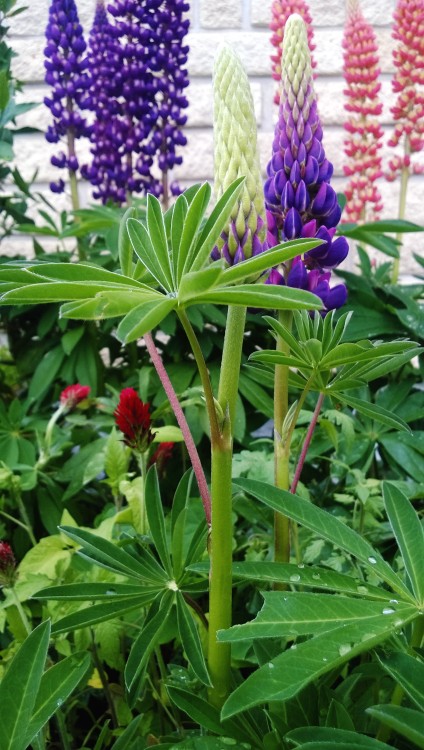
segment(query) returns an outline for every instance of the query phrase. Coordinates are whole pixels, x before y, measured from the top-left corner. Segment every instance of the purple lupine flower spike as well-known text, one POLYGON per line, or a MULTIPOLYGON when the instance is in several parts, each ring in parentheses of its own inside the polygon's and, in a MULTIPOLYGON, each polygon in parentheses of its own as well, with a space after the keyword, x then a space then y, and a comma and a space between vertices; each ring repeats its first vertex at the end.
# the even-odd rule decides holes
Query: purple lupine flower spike
MULTIPOLYGON (((51 88, 51 94, 43 100, 53 116, 53 124, 48 127, 46 133, 46 140, 51 143, 56 143, 65 138, 67 142, 66 151, 52 157, 51 164, 61 169, 66 168, 75 175, 79 167, 78 160, 75 151, 75 140, 89 135, 90 128, 81 112, 86 106, 86 94, 89 83, 84 55, 86 48, 82 28, 79 22, 75 0, 52 0, 49 11, 49 18, 45 33, 46 41, 44 66, 46 70, 45 81, 51 88)), ((50 185, 53 192, 62 192, 65 186, 62 178, 50 185)))
POLYGON ((309 290, 320 296, 328 310, 343 304, 346 298, 346 291, 343 284, 330 291, 328 270, 337 267, 348 255, 348 243, 344 237, 333 239, 341 214, 336 193, 329 183, 333 172, 333 166, 326 157, 322 142, 323 135, 318 114, 305 24, 299 15, 293 14, 287 21, 284 34, 282 64, 282 90, 279 114, 273 141, 273 154, 267 169, 268 178, 265 184, 265 197, 268 219, 268 238, 271 246, 302 237, 321 238, 325 243, 294 260, 292 265, 271 272, 268 283, 282 283, 309 290))

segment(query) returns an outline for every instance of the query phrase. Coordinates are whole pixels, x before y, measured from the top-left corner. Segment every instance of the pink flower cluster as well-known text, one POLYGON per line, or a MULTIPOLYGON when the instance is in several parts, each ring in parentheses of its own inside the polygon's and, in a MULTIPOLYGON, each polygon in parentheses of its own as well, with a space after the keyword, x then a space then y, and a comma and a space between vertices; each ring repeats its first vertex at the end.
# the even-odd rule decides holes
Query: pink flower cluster
POLYGON ((395 147, 400 144, 404 146, 404 155, 391 157, 387 179, 394 180, 401 171, 406 168, 411 173, 418 174, 424 172, 424 165, 412 164, 410 154, 422 151, 424 147, 424 93, 422 87, 424 83, 424 0, 399 0, 394 15, 394 25, 393 38, 399 42, 393 54, 394 63, 396 70, 392 85, 393 90, 398 96, 395 104, 391 109, 396 124, 389 145, 395 147))
MULTIPOLYGON (((309 48, 312 53, 315 48, 313 40, 312 18, 307 3, 303 0, 273 0, 271 9, 272 15, 270 26, 272 32, 271 41, 272 45, 276 48, 275 54, 271 55, 272 67, 272 77, 279 82, 281 81, 281 65, 282 47, 285 24, 290 15, 297 13, 302 17, 307 27, 307 31, 309 48)), ((274 102, 279 106, 280 100, 280 92, 278 88, 274 97, 274 102)), ((316 63, 311 55, 312 68, 316 68, 316 63)))
POLYGON ((344 126, 349 135, 345 142, 345 153, 349 161, 344 167, 345 175, 351 177, 346 189, 346 217, 348 221, 371 220, 377 219, 382 206, 380 193, 375 183, 382 174, 382 161, 380 153, 383 130, 378 119, 382 111, 382 104, 380 100, 379 66, 378 47, 373 29, 363 16, 358 0, 351 0, 348 4, 348 13, 344 31, 343 45, 344 51, 344 74, 347 86, 344 92, 346 98, 345 109, 349 114, 348 119, 344 126))

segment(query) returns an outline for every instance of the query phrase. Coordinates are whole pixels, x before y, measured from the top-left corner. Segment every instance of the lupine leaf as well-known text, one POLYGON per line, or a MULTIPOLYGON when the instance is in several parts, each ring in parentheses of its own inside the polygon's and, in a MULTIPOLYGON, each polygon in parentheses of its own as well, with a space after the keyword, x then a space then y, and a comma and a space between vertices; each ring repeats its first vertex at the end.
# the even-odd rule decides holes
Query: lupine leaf
POLYGON ((117 330, 117 335, 120 341, 127 343, 134 341, 153 329, 157 325, 177 306, 177 299, 162 296, 162 299, 144 302, 133 309, 126 315, 120 323, 117 330))
POLYGON ((132 646, 125 669, 125 682, 129 691, 137 680, 152 652, 160 638, 162 630, 166 623, 172 607, 174 598, 174 592, 166 591, 159 605, 154 604, 154 614, 146 620, 141 631, 132 646))
POLYGON ((110 597, 114 601, 104 602, 90 606, 72 613, 62 618, 53 624, 52 629, 52 633, 57 634, 91 626, 98 623, 114 619, 123 615, 136 609, 141 609, 151 603, 159 594, 160 590, 152 590, 150 589, 136 595, 120 599, 116 602, 114 597, 110 597))
POLYGON ((167 284, 166 288, 168 291, 175 290, 173 275, 167 241, 166 232, 163 215, 160 202, 153 194, 147 194, 147 211, 146 215, 147 223, 147 227, 156 257, 157 262, 160 266, 163 276, 166 278, 167 284))
MULTIPOLYGON (((69 282, 48 282, 25 286, 6 292, 2 297, 1 301, 7 304, 12 303, 47 303, 81 299, 85 299, 89 296, 93 296, 99 292, 110 290, 110 282, 95 283, 91 282, 81 282, 77 283, 69 282)), ((117 290, 128 291, 128 286, 124 284, 115 284, 114 287, 117 290)))
POLYGON ((301 498, 286 491, 256 480, 240 478, 234 481, 234 485, 257 498, 273 509, 280 512, 321 536, 343 550, 356 557, 396 591, 400 593, 406 601, 414 601, 413 597, 403 582, 394 572, 378 551, 373 548, 367 541, 341 521, 326 511, 301 498))
POLYGON ((389 482, 383 482, 383 496, 387 514, 405 565, 406 572, 409 577, 414 593, 419 603, 424 606, 424 532, 422 524, 409 500, 395 485, 389 482))
POLYGON ((69 319, 103 319, 124 316, 136 307, 148 301, 162 301, 165 297, 160 293, 151 289, 140 291, 132 289, 123 289, 119 291, 113 290, 109 290, 99 293, 92 299, 81 300, 77 302, 68 302, 61 306, 60 313, 61 317, 69 319))
POLYGON ((378 705, 367 708, 366 711, 374 718, 387 726, 412 742, 418 747, 424 750, 424 718, 422 713, 410 708, 389 704, 387 705, 378 705))
POLYGON ((79 583, 48 587, 37 592, 33 597, 37 599, 48 600, 91 601, 96 600, 115 601, 138 595, 146 591, 146 585, 134 584, 110 583, 85 583, 79 582, 79 583))
POLYGON ((230 219, 231 213, 236 202, 243 188, 245 177, 239 177, 226 190, 216 204, 205 224, 198 240, 190 267, 190 271, 196 271, 201 269, 206 262, 211 252, 221 233, 226 227, 230 219))
POLYGON ((384 656, 378 657, 381 664, 386 671, 392 676, 396 683, 400 685, 405 692, 420 709, 424 712, 424 663, 416 658, 406 653, 396 651, 384 656))
POLYGON ((184 689, 178 686, 168 684, 166 688, 171 700, 179 709, 183 711, 195 722, 210 732, 217 734, 224 732, 228 736, 232 736, 239 740, 247 740, 251 739, 251 735, 247 732, 243 723, 243 718, 221 722, 219 710, 195 693, 184 689))
POLYGON ((321 300, 309 292, 288 287, 259 284, 246 284, 241 286, 214 289, 199 295, 196 302, 247 306, 256 308, 275 309, 321 309, 322 305, 321 300))
POLYGON ((2 716, 0 724, 0 747, 5 750, 24 750, 27 746, 27 733, 37 696, 44 668, 48 648, 50 632, 50 621, 44 621, 25 640, 13 660, 0 685, 0 701, 2 716))
POLYGON ((311 726, 294 729, 286 734, 286 739, 296 748, 310 750, 348 750, 391 750, 391 747, 385 743, 357 732, 331 727, 311 726))
POLYGON ((143 265, 162 287, 168 292, 172 292, 172 286, 168 283, 168 279, 166 274, 162 268, 156 256, 156 252, 148 231, 141 221, 131 218, 127 222, 128 233, 134 250, 137 256, 143 265))
POLYGON ((203 653, 198 631, 189 608, 184 599, 180 591, 176 592, 176 603, 178 628, 181 639, 182 645, 188 661, 199 680, 207 686, 211 686, 211 683, 203 653))
POLYGON ((415 347, 414 343, 406 341, 396 341, 398 342, 382 343, 375 346, 362 346, 358 344, 348 343, 344 343, 340 344, 323 357, 320 363, 322 367, 333 368, 348 363, 357 363, 398 354, 415 347))
POLYGON ((76 653, 64 659, 48 669, 42 676, 31 720, 27 729, 26 741, 29 745, 36 735, 75 689, 84 676, 90 666, 90 656, 86 653, 76 653))
POLYGON ((405 431, 409 433, 411 431, 408 425, 401 419, 395 415, 382 407, 364 400, 345 395, 337 394, 338 400, 356 410, 360 413, 372 419, 395 429, 405 431))
POLYGON ((85 263, 44 263, 33 266, 29 266, 28 270, 39 278, 48 278, 54 281, 85 282, 104 282, 108 284, 123 286, 139 289, 149 290, 148 286, 138 281, 127 276, 85 263))
POLYGON ((191 299, 207 291, 216 285, 222 279, 223 267, 215 264, 196 272, 192 272, 184 274, 181 280, 178 292, 178 300, 180 304, 186 304, 191 299))
POLYGON ((171 579, 173 574, 168 542, 165 529, 165 522, 159 484, 156 466, 154 464, 147 473, 145 489, 145 500, 147 517, 153 542, 162 564, 171 579))
POLYGON ((260 704, 272 701, 284 701, 296 695, 303 687, 323 674, 340 666, 350 659, 382 642, 389 637, 403 624, 414 618, 417 614, 416 607, 405 607, 403 620, 397 613, 368 619, 363 623, 353 623, 341 626, 320 634, 306 641, 295 644, 296 648, 289 648, 270 662, 251 674, 230 696, 224 705, 221 716, 225 719, 260 704))
POLYGON ((322 244, 321 240, 298 239, 296 240, 285 242, 265 252, 252 257, 225 270, 223 281, 226 284, 232 284, 243 280, 251 276, 258 276, 265 271, 272 268, 322 244))
POLYGON ((362 624, 365 629, 368 621, 372 621, 380 616, 384 617, 396 611, 400 619, 407 619, 411 612, 411 604, 392 604, 387 597, 385 602, 317 593, 295 592, 281 592, 271 591, 262 593, 264 600, 263 606, 253 621, 231 627, 227 630, 218 632, 218 641, 223 642, 233 642, 243 640, 289 636, 314 635, 331 630, 342 625, 362 624))
POLYGON ((194 197, 190 205, 184 222, 179 249, 177 264, 177 284, 179 285, 183 274, 192 270, 192 265, 195 255, 195 251, 197 240, 197 233, 202 221, 211 196, 211 188, 209 183, 204 183, 194 197))
POLYGON ((182 195, 178 196, 173 208, 171 223, 171 236, 172 258, 174 269, 174 277, 177 278, 177 262, 179 255, 179 250, 183 228, 188 209, 188 203, 183 193, 182 195))

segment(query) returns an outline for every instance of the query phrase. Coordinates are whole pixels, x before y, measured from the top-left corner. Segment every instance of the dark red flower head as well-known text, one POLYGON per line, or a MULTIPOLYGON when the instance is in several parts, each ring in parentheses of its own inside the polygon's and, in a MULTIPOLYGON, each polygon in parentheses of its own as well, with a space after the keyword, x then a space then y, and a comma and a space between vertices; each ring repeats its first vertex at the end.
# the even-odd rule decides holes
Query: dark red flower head
POLYGON ((164 442, 159 444, 159 445, 149 460, 149 466, 156 464, 159 472, 163 469, 165 465, 171 457, 174 446, 174 442, 164 442))
POLYGON ((134 450, 142 453, 146 451, 153 439, 154 435, 150 429, 151 422, 148 403, 143 403, 137 393, 132 387, 121 390, 119 403, 114 413, 115 422, 118 428, 124 434, 124 442, 134 450))
POLYGON ((12 550, 9 544, 5 542, 0 542, 0 586, 9 586, 13 585, 15 578, 16 561, 12 550))
POLYGON ((79 384, 75 384, 67 387, 62 391, 60 397, 60 404, 70 410, 74 409, 81 401, 85 400, 89 396, 91 389, 89 386, 84 386, 79 384))

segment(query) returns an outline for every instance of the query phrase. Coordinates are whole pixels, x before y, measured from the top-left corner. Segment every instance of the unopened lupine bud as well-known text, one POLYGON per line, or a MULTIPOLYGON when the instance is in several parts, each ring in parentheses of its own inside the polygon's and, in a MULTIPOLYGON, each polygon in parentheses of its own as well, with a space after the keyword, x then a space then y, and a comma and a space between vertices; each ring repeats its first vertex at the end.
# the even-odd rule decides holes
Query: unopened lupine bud
POLYGON ((227 44, 220 46, 215 60, 214 75, 214 127, 215 149, 214 157, 215 189, 218 199, 236 178, 243 176, 245 181, 241 195, 233 210, 229 227, 221 236, 221 241, 211 254, 215 260, 221 256, 231 265, 239 262, 261 252, 267 248, 264 200, 257 147, 257 132, 253 100, 248 80, 239 57, 227 44))
MULTIPOLYGON (((291 14, 299 14, 303 19, 307 27, 307 31, 309 48, 312 53, 315 48, 313 41, 313 36, 312 19, 309 8, 305 0, 273 0, 271 8, 272 18, 270 25, 272 31, 271 42, 276 49, 275 54, 271 55, 273 78, 278 81, 279 86, 281 81, 281 65, 282 49, 285 25, 291 14)), ((279 104, 280 100, 280 91, 278 87, 274 97, 275 104, 279 104)), ((311 67, 315 69, 316 63, 311 54, 311 67)))
MULTIPOLYGON (((348 252, 348 243, 344 237, 333 239, 341 214, 336 194, 329 183, 334 168, 326 157, 322 142, 323 135, 318 114, 306 28, 303 19, 295 13, 287 20, 283 42, 281 99, 278 119, 273 142, 273 155, 267 169, 268 177, 265 186, 265 198, 268 211, 268 238, 271 246, 283 241, 304 237, 322 239, 324 243, 305 254, 303 261, 306 270, 317 270, 321 273, 335 267, 344 260, 348 252)), ((284 283, 306 289, 310 287, 306 273, 292 273, 288 265, 281 273, 271 273, 269 283, 284 283)), ((314 282, 314 292, 320 286, 314 282)))
POLYGON ((344 126, 349 135, 345 143, 345 153, 349 161, 344 167, 344 172, 350 179, 345 191, 347 200, 346 209, 347 220, 355 222, 362 220, 377 220, 382 207, 381 196, 375 182, 382 174, 380 149, 382 145, 383 130, 378 118, 381 114, 383 106, 379 96, 381 87, 377 41, 372 27, 363 17, 359 0, 349 0, 343 41, 344 53, 344 75, 347 86, 344 92, 346 98, 344 108, 350 114, 344 126))

